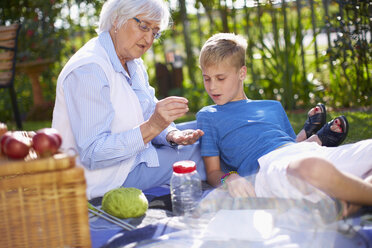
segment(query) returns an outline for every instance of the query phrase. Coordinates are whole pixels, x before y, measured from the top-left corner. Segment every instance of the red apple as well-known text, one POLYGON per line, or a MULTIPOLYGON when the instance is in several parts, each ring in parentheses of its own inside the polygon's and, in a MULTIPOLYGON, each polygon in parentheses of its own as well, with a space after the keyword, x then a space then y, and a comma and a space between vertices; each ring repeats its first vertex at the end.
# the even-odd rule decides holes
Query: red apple
POLYGON ((56 137, 58 141, 58 146, 60 147, 62 143, 62 138, 60 134, 57 129, 53 128, 44 128, 39 130, 38 129, 37 133, 46 133, 47 135, 51 135, 56 137))
POLYGON ((32 146, 36 153, 40 155, 41 157, 45 157, 50 156, 57 153, 60 146, 60 142, 56 136, 54 135, 49 134, 45 132, 38 132, 33 136, 32 140, 33 142, 32 146))
POLYGON ((29 152, 31 145, 30 139, 22 134, 21 132, 14 132, 5 140, 3 150, 4 154, 10 158, 15 159, 22 159, 26 157, 29 153, 29 152))
POLYGON ((5 148, 5 142, 6 142, 8 138, 10 138, 12 134, 11 131, 8 131, 0 137, 0 143, 1 153, 5 155, 4 146, 5 148))

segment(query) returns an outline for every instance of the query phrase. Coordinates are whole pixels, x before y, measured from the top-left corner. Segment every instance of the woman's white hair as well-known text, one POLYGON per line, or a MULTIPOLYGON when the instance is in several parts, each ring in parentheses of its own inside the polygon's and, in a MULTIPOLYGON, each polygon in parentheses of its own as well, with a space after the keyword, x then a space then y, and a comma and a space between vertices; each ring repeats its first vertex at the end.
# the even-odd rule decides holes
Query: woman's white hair
POLYGON ((103 6, 100 15, 98 33, 110 30, 115 21, 117 21, 117 28, 119 28, 130 19, 139 15, 141 15, 148 20, 153 21, 159 23, 160 31, 164 30, 168 27, 170 16, 169 8, 167 4, 164 0, 108 0, 103 6))

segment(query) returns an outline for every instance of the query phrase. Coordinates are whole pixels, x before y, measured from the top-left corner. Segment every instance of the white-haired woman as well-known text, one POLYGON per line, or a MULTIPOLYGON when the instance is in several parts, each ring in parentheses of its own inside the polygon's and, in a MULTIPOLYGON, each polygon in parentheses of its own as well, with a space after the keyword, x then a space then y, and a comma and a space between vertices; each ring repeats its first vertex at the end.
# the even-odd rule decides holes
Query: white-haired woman
POLYGON ((179 160, 195 160, 199 173, 205 178, 204 165, 200 156, 197 140, 204 133, 200 130, 188 129, 182 131, 177 129, 173 121, 188 112, 188 100, 182 97, 169 97, 159 101, 155 97, 154 89, 149 85, 147 73, 141 57, 152 45, 155 39, 159 38, 162 31, 167 28, 170 17, 168 6, 163 0, 108 0, 101 10, 98 36, 88 42, 72 56, 59 75, 57 83, 56 96, 52 125, 62 134, 63 141, 62 148, 66 150, 73 148, 78 152, 78 164, 83 165, 88 186, 87 195, 89 199, 101 196, 110 189, 122 186, 146 189, 169 182, 172 172, 172 164, 179 160))

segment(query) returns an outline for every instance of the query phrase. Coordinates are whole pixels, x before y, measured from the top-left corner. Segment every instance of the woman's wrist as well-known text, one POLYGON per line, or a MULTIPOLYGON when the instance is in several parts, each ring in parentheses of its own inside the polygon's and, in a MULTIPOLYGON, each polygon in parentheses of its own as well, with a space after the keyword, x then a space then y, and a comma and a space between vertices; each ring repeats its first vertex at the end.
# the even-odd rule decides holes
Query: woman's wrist
POLYGON ((145 144, 149 142, 157 136, 161 131, 163 131, 156 126, 152 125, 150 121, 146 121, 140 125, 140 130, 145 144))

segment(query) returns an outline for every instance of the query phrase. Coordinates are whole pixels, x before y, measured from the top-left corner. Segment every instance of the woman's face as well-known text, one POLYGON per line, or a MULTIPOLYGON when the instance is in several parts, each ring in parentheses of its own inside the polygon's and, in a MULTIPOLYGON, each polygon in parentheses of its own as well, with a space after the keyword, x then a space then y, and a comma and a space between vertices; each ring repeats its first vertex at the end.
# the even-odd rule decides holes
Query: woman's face
POLYGON ((157 33, 159 31, 159 27, 157 23, 153 21, 148 21, 140 15, 135 17, 137 20, 130 18, 127 22, 117 29, 115 23, 110 31, 110 34, 114 44, 116 52, 123 65, 127 61, 139 58, 150 48, 153 43, 154 39, 154 33, 157 33), (150 30, 146 31, 142 30, 138 21, 142 21, 142 24, 146 24, 149 29, 150 30))

